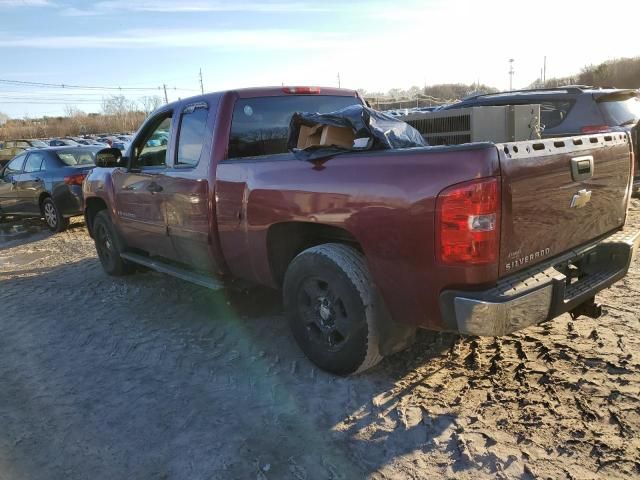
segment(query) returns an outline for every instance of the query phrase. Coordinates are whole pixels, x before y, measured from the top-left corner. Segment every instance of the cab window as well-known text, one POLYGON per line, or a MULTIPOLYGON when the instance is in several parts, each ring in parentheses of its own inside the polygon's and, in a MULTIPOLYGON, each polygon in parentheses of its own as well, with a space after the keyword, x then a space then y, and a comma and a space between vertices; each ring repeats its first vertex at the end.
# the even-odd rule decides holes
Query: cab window
POLYGON ((185 108, 181 116, 180 123, 177 148, 176 166, 189 166, 193 167, 198 164, 202 150, 208 115, 208 111, 207 104, 203 102, 196 104, 190 105, 185 108))
POLYGON ((287 144, 289 124, 292 116, 295 112, 308 112, 329 113, 356 104, 362 104, 356 96, 293 95, 292 96, 264 97, 240 99, 236 102, 233 113, 229 144, 228 157, 232 158, 255 157, 285 153, 287 152, 287 144))
POLYGON ((167 154, 171 137, 171 125, 172 115, 170 112, 159 115, 137 142, 133 150, 134 156, 132 160, 132 167, 138 169, 142 169, 146 167, 167 167, 167 154))

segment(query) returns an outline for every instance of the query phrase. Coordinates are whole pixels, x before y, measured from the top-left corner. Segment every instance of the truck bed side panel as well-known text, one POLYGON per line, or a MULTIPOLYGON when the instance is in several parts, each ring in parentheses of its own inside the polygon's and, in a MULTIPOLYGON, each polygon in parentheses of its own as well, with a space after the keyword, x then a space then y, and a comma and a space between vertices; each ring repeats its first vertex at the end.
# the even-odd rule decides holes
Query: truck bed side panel
POLYGON ((394 318, 400 321, 438 328, 445 328, 440 324, 438 296, 444 285, 484 285, 497 280, 497 266, 470 268, 440 266, 436 264, 434 252, 434 210, 437 194, 447 186, 471 179, 498 175, 498 154, 494 145, 476 144, 472 146, 353 154, 336 156, 320 165, 296 160, 289 154, 250 159, 230 160, 220 163, 217 169, 217 218, 222 249, 232 274, 238 277, 276 287, 269 262, 267 247, 267 234, 271 226, 285 222, 311 222, 335 226, 347 230, 361 245, 376 282, 394 318))

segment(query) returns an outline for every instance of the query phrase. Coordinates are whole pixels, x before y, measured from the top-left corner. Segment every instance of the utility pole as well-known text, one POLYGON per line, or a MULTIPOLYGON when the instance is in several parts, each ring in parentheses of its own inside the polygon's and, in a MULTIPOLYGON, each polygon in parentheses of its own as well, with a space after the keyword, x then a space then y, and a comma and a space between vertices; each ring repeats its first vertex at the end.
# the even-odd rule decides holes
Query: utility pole
POLYGON ((543 70, 543 68, 541 68, 540 77, 540 86, 544 87, 543 70))
POLYGON ((168 99, 166 87, 166 84, 163 84, 164 94, 165 99, 165 103, 168 104, 168 99))
POLYGON ((546 73, 547 57, 545 56, 544 55, 543 73, 543 83, 546 87, 546 73))
POLYGON ((341 88, 341 83, 340 74, 338 71, 337 78, 338 84, 338 88, 341 88))
POLYGON ((200 79, 201 93, 204 94, 203 81, 202 73, 202 69, 200 67, 199 75, 200 79))
POLYGON ((510 69, 508 73, 509 73, 510 79, 510 91, 514 90, 513 89, 513 79, 514 71, 513 66, 514 60, 512 57, 510 60, 509 58, 510 69))

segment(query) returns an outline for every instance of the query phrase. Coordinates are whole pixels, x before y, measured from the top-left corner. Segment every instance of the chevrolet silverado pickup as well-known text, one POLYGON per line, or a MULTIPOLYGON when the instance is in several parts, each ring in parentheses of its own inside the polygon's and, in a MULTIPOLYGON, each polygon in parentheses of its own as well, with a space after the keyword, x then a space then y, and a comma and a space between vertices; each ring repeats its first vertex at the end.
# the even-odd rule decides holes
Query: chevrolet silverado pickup
POLYGON ((281 87, 234 90, 197 96, 163 106, 147 119, 124 155, 115 148, 98 153, 95 167, 83 184, 86 223, 104 270, 111 275, 131 274, 138 264, 212 288, 221 288, 230 278, 282 289, 286 316, 298 344, 310 360, 327 371, 344 375, 360 372, 411 343, 417 328, 492 336, 504 335, 570 312, 573 316, 601 314, 594 295, 626 275, 640 236, 624 228, 632 188, 633 154, 628 133, 617 132, 502 144, 487 143, 342 153, 315 162, 301 161, 287 149, 288 123, 295 112, 332 112, 364 101, 353 90, 307 87, 281 87), (167 137, 167 144, 149 141, 161 134, 167 137))

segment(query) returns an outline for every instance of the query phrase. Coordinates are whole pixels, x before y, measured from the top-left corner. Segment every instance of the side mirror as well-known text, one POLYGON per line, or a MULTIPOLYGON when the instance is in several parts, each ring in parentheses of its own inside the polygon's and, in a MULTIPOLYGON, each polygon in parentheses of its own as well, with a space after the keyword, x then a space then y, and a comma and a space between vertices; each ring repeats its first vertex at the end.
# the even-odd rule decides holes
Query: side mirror
POLYGON ((121 167, 126 166, 123 160, 122 153, 119 149, 115 148, 106 148, 97 152, 95 162, 96 166, 104 168, 110 168, 121 167))

